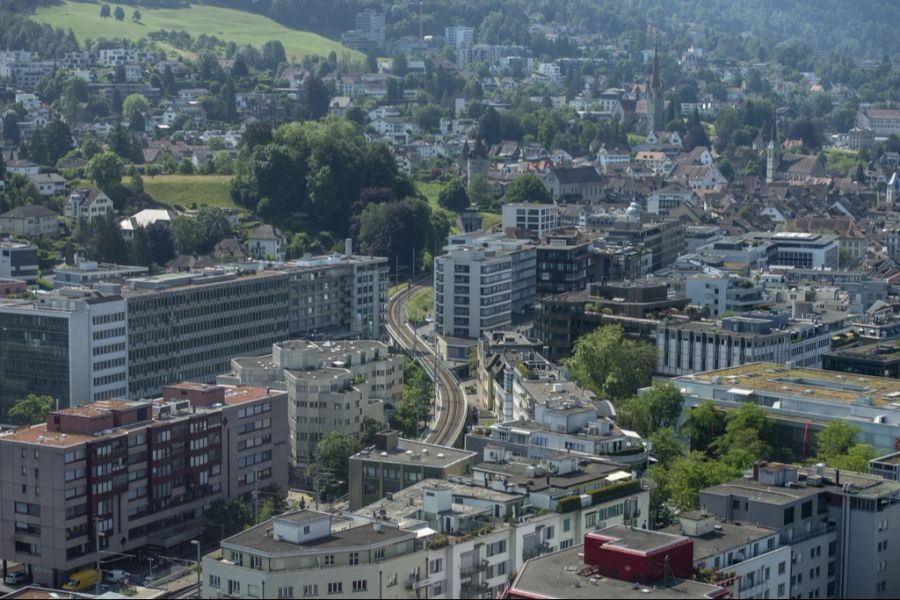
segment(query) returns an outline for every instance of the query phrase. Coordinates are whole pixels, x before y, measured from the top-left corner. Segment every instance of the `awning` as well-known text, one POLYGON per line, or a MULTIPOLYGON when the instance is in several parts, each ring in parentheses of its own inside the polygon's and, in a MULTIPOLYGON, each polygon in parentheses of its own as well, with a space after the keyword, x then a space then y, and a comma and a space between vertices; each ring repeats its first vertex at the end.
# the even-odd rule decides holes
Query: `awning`
POLYGON ((750 390, 739 388, 732 388, 728 390, 729 395, 730 394, 742 396, 750 396, 754 394, 754 390, 750 390))
POLYGON ((416 530, 416 539, 418 539, 438 533, 433 529, 429 527, 424 527, 416 530))
POLYGON ((614 472, 607 476, 606 479, 613 482, 627 479, 631 479, 631 474, 627 472, 619 470, 619 471, 614 472))

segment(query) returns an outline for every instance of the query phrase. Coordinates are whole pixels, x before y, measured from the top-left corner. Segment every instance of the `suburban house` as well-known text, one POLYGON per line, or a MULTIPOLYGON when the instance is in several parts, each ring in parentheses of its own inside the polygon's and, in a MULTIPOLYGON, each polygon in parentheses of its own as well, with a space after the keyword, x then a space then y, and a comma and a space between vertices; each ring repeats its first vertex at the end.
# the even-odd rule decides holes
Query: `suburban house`
POLYGON ((0 215, 0 232, 27 237, 44 235, 55 236, 58 232, 58 214, 49 208, 39 205, 31 204, 17 207, 0 215))
POLYGON ((273 257, 277 260, 284 260, 286 253, 286 246, 284 238, 277 229, 272 226, 267 224, 262 224, 251 230, 248 236, 248 247, 252 256, 263 259, 273 257))
POLYGON ((48 173, 42 174, 29 174, 27 177, 35 187, 40 195, 45 196, 50 196, 58 194, 64 194, 66 189, 66 179, 57 173, 48 173))
POLYGON ((97 189, 80 189, 71 193, 68 198, 65 205, 65 218, 70 221, 76 221, 83 219, 89 222, 97 217, 106 215, 114 210, 113 202, 106 194, 97 189))

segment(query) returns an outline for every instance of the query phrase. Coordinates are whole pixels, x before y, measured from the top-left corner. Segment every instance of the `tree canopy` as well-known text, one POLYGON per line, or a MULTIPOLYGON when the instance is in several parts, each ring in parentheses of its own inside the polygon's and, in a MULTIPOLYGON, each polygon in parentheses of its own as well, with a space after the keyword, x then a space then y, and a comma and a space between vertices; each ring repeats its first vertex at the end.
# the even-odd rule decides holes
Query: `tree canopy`
POLYGON ((438 203, 442 207, 455 212, 460 212, 469 208, 469 200, 468 193, 461 178, 455 176, 443 186, 438 195, 438 203))
POLYGON ((550 203, 551 199, 549 191, 540 179, 536 176, 532 174, 520 175, 507 186, 504 197, 504 203, 550 203))
POLYGON ((601 398, 607 398, 615 402, 619 402, 635 394, 639 388, 649 384, 651 374, 656 364, 656 348, 648 343, 625 339, 622 327, 618 325, 610 325, 599 328, 577 340, 572 356, 566 360, 566 364, 575 380, 582 386, 592 391, 601 398))
POLYGON ((29 393, 26 397, 15 402, 6 415, 13 424, 23 426, 35 425, 46 421, 47 415, 54 406, 54 399, 48 395, 40 395, 29 393))

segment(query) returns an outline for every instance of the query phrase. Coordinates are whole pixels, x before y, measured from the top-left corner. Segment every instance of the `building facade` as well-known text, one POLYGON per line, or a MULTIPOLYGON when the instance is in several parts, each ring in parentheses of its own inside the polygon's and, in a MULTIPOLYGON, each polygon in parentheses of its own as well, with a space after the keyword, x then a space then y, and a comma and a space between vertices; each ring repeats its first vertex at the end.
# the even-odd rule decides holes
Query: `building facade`
POLYGON ((445 336, 465 338, 478 338, 484 330, 508 328, 512 323, 512 256, 506 251, 464 246, 451 248, 447 254, 435 258, 434 288, 435 292, 435 325, 437 333, 445 336))
POLYGON ((147 545, 169 550, 196 538, 207 523, 203 519, 204 508, 217 498, 230 499, 251 494, 261 483, 287 486, 287 394, 249 387, 227 388, 185 384, 168 387, 160 400, 140 402, 110 400, 50 412, 45 424, 24 428, 0 437, 0 459, 6 466, 0 475, 0 551, 5 559, 22 563, 34 579, 59 588, 71 572, 94 564, 97 543, 106 552, 130 552, 147 545))

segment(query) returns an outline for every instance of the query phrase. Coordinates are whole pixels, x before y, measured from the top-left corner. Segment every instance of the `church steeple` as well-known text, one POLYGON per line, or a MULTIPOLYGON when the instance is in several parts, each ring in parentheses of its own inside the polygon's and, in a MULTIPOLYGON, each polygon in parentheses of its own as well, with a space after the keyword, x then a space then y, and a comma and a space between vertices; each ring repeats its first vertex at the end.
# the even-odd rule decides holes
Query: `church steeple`
POLYGON ((647 117, 648 133, 652 133, 661 130, 665 127, 664 118, 664 103, 663 84, 661 79, 659 63, 658 48, 658 37, 654 49, 653 70, 647 96, 647 106, 646 111, 647 117))
POLYGON ((779 162, 780 162, 780 155, 778 151, 777 130, 777 117, 774 111, 772 115, 771 136, 766 153, 767 157, 766 170, 766 182, 771 183, 775 181, 779 162))

